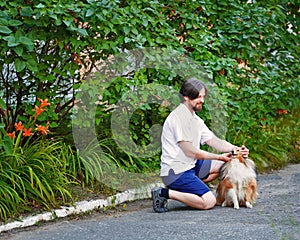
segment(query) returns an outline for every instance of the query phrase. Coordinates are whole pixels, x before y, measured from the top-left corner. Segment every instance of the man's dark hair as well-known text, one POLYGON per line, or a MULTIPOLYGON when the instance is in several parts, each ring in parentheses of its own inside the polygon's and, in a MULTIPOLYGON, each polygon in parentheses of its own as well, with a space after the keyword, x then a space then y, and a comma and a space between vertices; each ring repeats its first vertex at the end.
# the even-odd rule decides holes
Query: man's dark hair
POLYGON ((208 90, 205 84, 196 78, 188 78, 183 84, 179 92, 180 101, 183 102, 185 101, 184 97, 187 97, 192 100, 198 98, 199 94, 199 93, 204 87, 206 96, 208 94, 208 90))

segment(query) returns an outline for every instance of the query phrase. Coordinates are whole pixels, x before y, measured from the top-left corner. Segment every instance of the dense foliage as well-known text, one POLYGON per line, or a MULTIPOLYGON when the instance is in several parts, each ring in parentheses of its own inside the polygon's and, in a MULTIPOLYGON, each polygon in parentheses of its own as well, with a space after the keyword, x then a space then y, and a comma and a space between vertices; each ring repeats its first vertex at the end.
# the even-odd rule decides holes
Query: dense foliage
MULTIPOLYGON (((219 124, 224 125, 227 131, 220 131, 221 136, 236 144, 245 144, 250 148, 252 156, 262 171, 284 166, 289 161, 299 161, 299 36, 299 7, 295 0, 245 1, 229 0, 173 1, 143 0, 125 1, 87 0, 81 1, 59 0, 2 0, 0 4, 0 121, 1 125, 0 150, 1 177, 0 191, 1 199, 11 199, 0 203, 0 219, 6 219, 9 211, 12 215, 20 210, 15 207, 20 203, 27 209, 26 201, 54 207, 57 203, 57 197, 67 201, 70 197, 67 184, 72 180, 95 179, 95 171, 92 175, 87 169, 97 167, 84 164, 87 160, 77 156, 72 142, 71 111, 89 74, 118 54, 132 49, 159 48, 164 49, 161 55, 167 55, 173 51, 198 64, 211 78, 219 94, 213 102, 215 110, 221 109, 227 120, 219 124), (51 103, 38 117, 39 123, 34 123, 36 113, 44 109, 41 105, 46 98, 51 103), (48 142, 51 137, 59 138, 59 144, 48 142), (43 137, 31 133, 44 129, 43 137), (21 121, 23 127, 21 133, 15 129, 21 121), (58 173, 52 178, 47 178, 49 172, 58 173)), ((121 150, 113 136, 111 127, 113 110, 118 109, 121 99, 129 109, 135 109, 130 118, 130 140, 139 146, 146 147, 153 141, 152 124, 161 125, 172 107, 155 101, 162 98, 173 98, 165 93, 152 88, 157 84, 171 87, 176 91, 188 73, 179 72, 181 65, 176 70, 153 64, 149 68, 141 66, 137 71, 125 71, 109 82, 103 81, 87 91, 91 99, 101 92, 101 101, 97 101, 95 123, 99 139, 106 154, 114 163, 128 171, 156 171, 159 165, 159 152, 147 157, 140 157, 121 150), (155 94, 157 100, 148 100, 147 96, 137 95, 130 92, 141 86, 155 94), (135 103, 145 103, 137 109, 135 103)), ((208 104, 200 116, 216 131, 211 110, 208 104)), ((162 56, 155 56, 154 62, 159 60, 162 56)), ((77 124, 85 124, 79 117, 77 124)), ((94 160, 100 157, 94 154, 94 160)))

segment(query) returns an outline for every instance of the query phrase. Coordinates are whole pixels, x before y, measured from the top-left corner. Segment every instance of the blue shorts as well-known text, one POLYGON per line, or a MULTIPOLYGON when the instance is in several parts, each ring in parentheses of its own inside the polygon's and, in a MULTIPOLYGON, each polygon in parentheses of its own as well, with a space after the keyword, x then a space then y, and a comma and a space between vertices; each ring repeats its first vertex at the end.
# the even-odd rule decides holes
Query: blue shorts
POLYGON ((211 162, 211 160, 197 160, 195 167, 182 173, 176 174, 171 169, 168 176, 163 176, 162 179, 165 185, 170 189, 182 192, 191 193, 201 196, 210 191, 210 190, 206 184, 201 180, 203 180, 207 178, 210 172, 211 162))

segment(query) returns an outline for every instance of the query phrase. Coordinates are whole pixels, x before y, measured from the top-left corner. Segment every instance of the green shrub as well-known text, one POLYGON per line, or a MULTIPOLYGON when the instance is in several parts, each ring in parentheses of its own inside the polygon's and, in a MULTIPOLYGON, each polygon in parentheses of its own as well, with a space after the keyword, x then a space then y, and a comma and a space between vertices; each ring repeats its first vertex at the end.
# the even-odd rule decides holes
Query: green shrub
POLYGON ((279 111, 276 117, 272 118, 269 122, 265 120, 257 121, 257 124, 243 126, 239 129, 233 126, 229 128, 228 137, 231 141, 246 145, 250 150, 250 157, 256 162, 259 172, 270 171, 284 167, 289 163, 300 163, 300 151, 299 147, 300 125, 299 120, 300 114, 299 101, 295 101, 290 111, 279 111))

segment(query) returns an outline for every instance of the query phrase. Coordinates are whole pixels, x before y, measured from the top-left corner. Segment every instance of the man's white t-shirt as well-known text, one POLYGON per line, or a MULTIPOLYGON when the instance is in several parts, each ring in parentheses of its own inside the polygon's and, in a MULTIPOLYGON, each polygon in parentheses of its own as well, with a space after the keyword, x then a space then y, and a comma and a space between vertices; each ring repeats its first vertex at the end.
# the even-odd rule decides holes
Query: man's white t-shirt
POLYGON ((194 113, 191 113, 185 105, 181 103, 177 108, 172 111, 165 121, 161 137, 162 144, 161 167, 161 176, 168 176, 171 168, 175 174, 181 173, 194 167, 197 159, 192 158, 186 156, 180 147, 179 144, 180 141, 186 141, 191 142, 194 147, 198 148, 202 145, 207 141, 213 138, 214 134, 209 129, 201 118, 194 113))

